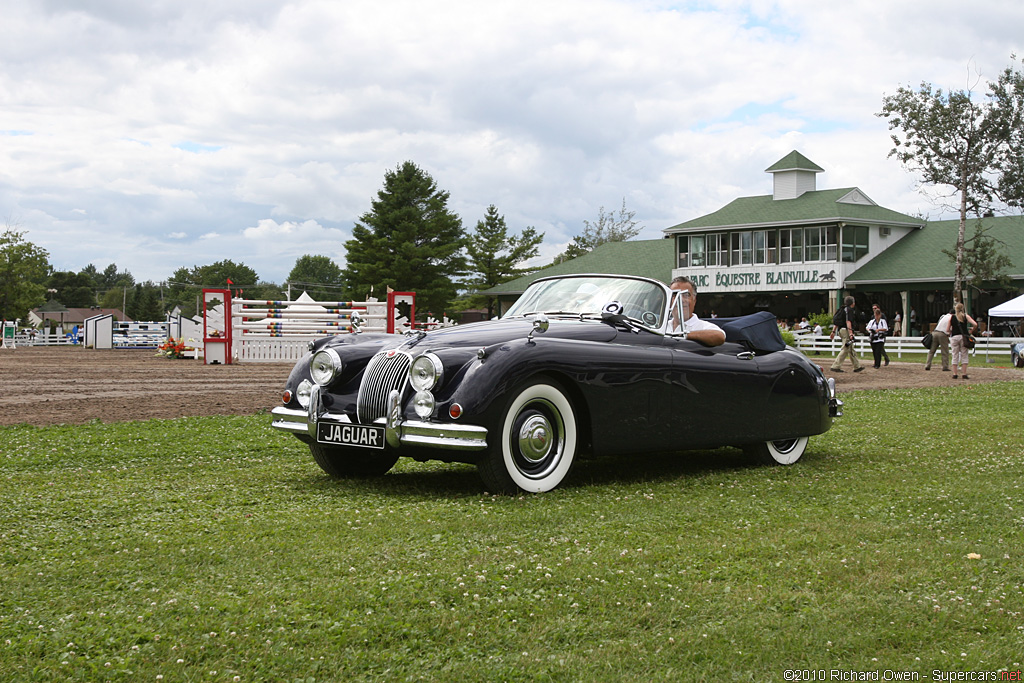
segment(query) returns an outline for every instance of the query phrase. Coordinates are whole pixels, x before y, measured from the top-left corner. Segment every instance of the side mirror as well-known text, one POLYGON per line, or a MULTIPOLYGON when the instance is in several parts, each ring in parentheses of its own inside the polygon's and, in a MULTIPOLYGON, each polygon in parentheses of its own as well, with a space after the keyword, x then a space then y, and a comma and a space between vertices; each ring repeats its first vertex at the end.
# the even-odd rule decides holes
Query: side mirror
POLYGON ((545 333, 549 328, 550 324, 546 315, 542 313, 536 313, 533 318, 533 324, 532 329, 528 337, 528 342, 532 341, 534 333, 545 333))

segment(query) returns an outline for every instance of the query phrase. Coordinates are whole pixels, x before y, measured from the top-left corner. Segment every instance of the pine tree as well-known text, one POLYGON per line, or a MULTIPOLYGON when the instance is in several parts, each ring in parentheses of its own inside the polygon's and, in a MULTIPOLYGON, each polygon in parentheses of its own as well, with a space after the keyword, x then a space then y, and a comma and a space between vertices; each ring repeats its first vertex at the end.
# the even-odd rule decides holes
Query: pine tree
MULTIPOLYGON (((520 235, 508 236, 508 229, 504 217, 500 215, 494 205, 489 205, 484 220, 478 221, 474 232, 467 243, 467 251, 469 255, 469 269, 471 277, 467 284, 471 290, 475 292, 488 289, 514 278, 526 272, 518 267, 523 262, 538 255, 538 246, 543 241, 544 233, 538 234, 533 226, 525 228, 520 235)), ((489 318, 494 314, 494 297, 474 297, 479 300, 479 305, 486 305, 489 318)))
POLYGON ((382 300, 388 287, 396 290, 416 292, 417 313, 439 316, 445 312, 447 302, 455 298, 457 290, 456 279, 466 271, 466 260, 463 252, 465 240, 461 219, 447 208, 450 193, 439 190, 431 176, 407 160, 394 170, 385 172, 384 185, 372 203, 372 209, 363 215, 353 229, 353 238, 345 243, 348 254, 344 275, 352 297, 361 301, 372 293, 382 300))

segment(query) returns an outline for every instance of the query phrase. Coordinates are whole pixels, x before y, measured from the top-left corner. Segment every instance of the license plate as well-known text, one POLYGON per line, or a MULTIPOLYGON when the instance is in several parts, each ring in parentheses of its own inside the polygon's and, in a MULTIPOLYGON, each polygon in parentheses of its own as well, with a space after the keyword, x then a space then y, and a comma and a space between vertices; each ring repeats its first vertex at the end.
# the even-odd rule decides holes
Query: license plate
POLYGON ((322 443, 358 447, 366 448, 383 449, 385 441, 385 429, 379 426, 359 425, 344 423, 336 423, 320 422, 317 426, 317 442, 322 443))

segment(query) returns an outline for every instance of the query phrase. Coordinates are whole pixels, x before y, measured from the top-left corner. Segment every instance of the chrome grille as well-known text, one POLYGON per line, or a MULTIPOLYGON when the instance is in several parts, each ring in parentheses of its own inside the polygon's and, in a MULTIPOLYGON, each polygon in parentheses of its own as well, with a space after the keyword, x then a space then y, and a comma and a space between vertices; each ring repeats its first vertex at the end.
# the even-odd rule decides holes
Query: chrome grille
POLYGON ((378 352, 368 363, 361 383, 357 399, 357 416, 359 422, 365 424, 386 416, 388 395, 393 390, 403 391, 408 379, 409 370, 412 360, 410 355, 400 351, 391 350, 378 352))

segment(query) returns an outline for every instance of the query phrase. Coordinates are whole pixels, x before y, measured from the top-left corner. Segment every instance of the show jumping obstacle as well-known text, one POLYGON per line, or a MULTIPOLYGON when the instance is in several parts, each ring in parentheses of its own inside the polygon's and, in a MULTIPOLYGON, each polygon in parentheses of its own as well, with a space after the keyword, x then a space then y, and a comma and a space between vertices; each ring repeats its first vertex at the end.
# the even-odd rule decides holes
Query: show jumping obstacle
MULTIPOLYGON (((309 341, 330 335, 375 332, 398 334, 411 329, 415 313, 415 292, 389 292, 386 301, 316 301, 304 293, 295 301, 281 301, 235 298, 228 289, 203 289, 203 326, 204 356, 206 364, 229 364, 233 362, 272 362, 295 361, 305 355, 309 341), (398 306, 409 305, 408 319, 399 313, 398 306), (230 310, 226 324, 224 310, 230 310)), ((442 322, 428 321, 430 327, 451 324, 447 319, 442 322)))

